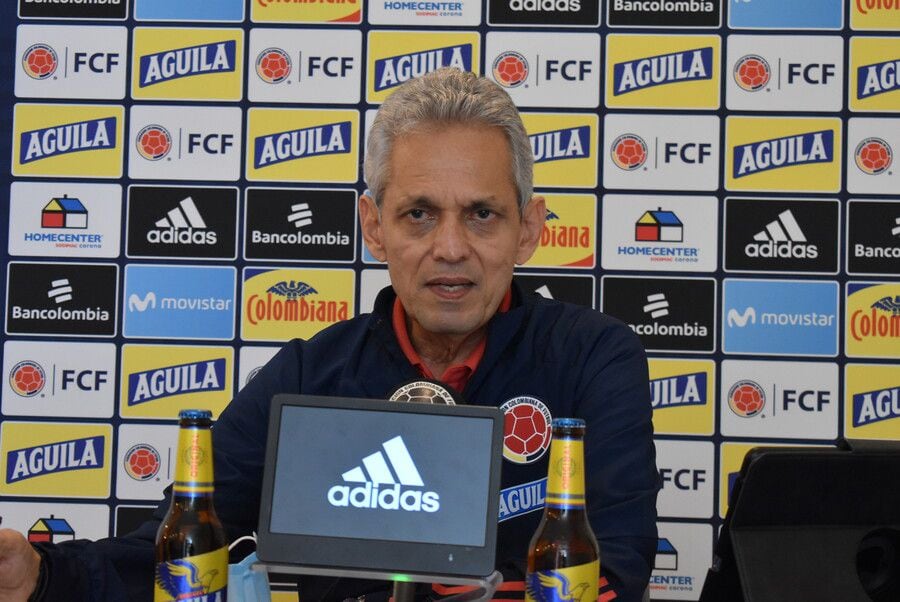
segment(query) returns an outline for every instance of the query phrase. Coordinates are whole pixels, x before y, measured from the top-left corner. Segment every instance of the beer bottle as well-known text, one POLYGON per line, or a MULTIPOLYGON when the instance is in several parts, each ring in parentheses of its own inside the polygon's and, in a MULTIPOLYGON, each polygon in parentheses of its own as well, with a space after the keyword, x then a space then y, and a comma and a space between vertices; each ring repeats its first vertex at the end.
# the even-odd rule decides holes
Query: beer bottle
POLYGON ((177 454, 175 458, 175 476, 170 507, 157 533, 154 597, 154 602, 225 602, 228 572, 228 553, 225 532, 213 508, 213 463, 211 429, 211 412, 207 410, 182 410, 179 415, 180 424, 177 454))
POLYGON ((585 431, 585 420, 570 418, 559 418, 553 420, 545 509, 539 525, 530 543, 527 561, 526 588, 526 600, 538 602, 562 601, 593 602, 597 601, 600 563, 598 543, 587 519, 585 500, 583 439, 585 431))

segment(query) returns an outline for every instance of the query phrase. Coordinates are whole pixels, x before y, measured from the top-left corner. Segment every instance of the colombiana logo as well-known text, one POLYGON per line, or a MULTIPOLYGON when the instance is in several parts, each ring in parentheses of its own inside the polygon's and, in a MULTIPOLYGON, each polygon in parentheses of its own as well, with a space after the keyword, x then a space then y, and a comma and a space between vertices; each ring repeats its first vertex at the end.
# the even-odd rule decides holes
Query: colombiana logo
POLYGON ((546 452, 550 445, 552 433, 552 416, 546 405, 540 400, 534 397, 526 396, 511 398, 499 407, 504 413, 504 425, 503 454, 505 459, 516 464, 530 464, 540 459, 546 452))
POLYGON ((409 512, 437 512, 440 508, 440 497, 437 492, 424 490, 425 484, 402 437, 398 435, 382 443, 382 449, 362 458, 362 464, 344 472, 341 476, 344 483, 356 483, 355 488, 348 485, 335 485, 329 489, 326 496, 330 505, 337 507, 348 507, 393 510, 401 510, 409 512))
POLYGON ((633 134, 623 134, 616 138, 611 145, 610 153, 614 164, 621 169, 627 171, 634 171, 644 166, 648 155, 648 148, 646 143, 640 136, 633 134))
POLYGON ((136 145, 139 155, 148 161, 157 161, 162 159, 167 156, 172 147, 172 138, 166 127, 154 124, 146 126, 139 131, 136 137, 136 145))
POLYGON ((31 360, 25 360, 17 363, 11 370, 9 376, 9 384, 14 393, 22 397, 33 397, 39 394, 43 389, 46 382, 46 378, 44 370, 40 364, 31 360))
POLYGON ((154 478, 158 474, 161 464, 160 455, 154 447, 148 444, 141 443, 133 446, 125 453, 123 462, 125 470, 129 477, 138 481, 147 481, 154 478))
POLYGON ((735 65, 733 73, 735 81, 739 87, 748 92, 755 92, 764 88, 769 82, 771 75, 771 69, 768 63, 763 57, 756 55, 746 55, 739 59, 735 65))
POLYGON ((855 152, 855 162, 858 168, 864 173, 870 175, 877 175, 882 173, 889 169, 892 163, 893 155, 891 146, 885 140, 875 137, 871 137, 863 140, 857 145, 855 152))
POLYGON ((269 84, 276 84, 286 80, 289 76, 292 70, 292 63, 290 57, 287 52, 279 48, 271 47, 262 51, 258 56, 256 62, 256 72, 260 79, 269 84))
POLYGON ((740 380, 731 387, 728 394, 728 400, 729 408, 737 415, 741 417, 748 418, 755 416, 761 412, 765 406, 766 400, 765 393, 761 386, 755 382, 750 380, 740 380))
POLYGON ((516 88, 523 84, 527 79, 529 72, 529 66, 525 57, 519 53, 512 51, 506 51, 497 56, 493 63, 492 68, 494 78, 496 82, 505 88, 516 88))
POLYGON ((886 296, 872 303, 868 313, 862 310, 853 311, 850 321, 850 332, 853 339, 857 341, 862 341, 867 338, 891 338, 900 339, 900 295, 894 297, 886 296))
POLYGON ((39 43, 30 46, 24 53, 22 59, 22 66, 26 74, 30 77, 37 80, 44 80, 52 76, 55 72, 59 64, 57 55, 54 49, 48 45, 43 43, 39 43))

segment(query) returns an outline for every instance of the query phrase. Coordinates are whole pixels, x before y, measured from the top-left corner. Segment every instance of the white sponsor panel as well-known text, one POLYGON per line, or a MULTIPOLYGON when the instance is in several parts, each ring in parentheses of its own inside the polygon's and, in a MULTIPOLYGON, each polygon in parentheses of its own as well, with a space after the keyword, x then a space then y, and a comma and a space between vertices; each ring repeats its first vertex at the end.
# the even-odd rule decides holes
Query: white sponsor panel
POLYGON ((13 182, 10 190, 9 255, 53 257, 91 257, 114 258, 120 255, 122 202, 122 187, 118 184, 91 184, 60 182, 13 182))
POLYGON ((482 8, 482 2, 478 0, 370 0, 368 4, 368 22, 375 25, 398 25, 421 26, 442 25, 475 26, 481 24, 482 8))
POLYGON ((837 364, 830 363, 724 360, 721 367, 720 394, 721 431, 726 437, 832 439, 837 438, 839 397, 837 364))
POLYGON ((650 600, 698 600, 709 568, 712 562, 713 526, 706 524, 666 523, 657 523, 659 540, 654 565, 649 584, 650 600))
POLYGON ((678 441, 656 440, 657 467, 661 477, 662 485, 657 502, 658 515, 662 517, 684 517, 710 519, 714 512, 714 492, 716 477, 714 466, 715 450, 713 443, 705 441, 678 441))
POLYGON ((115 397, 116 347, 111 343, 76 343, 25 341, 5 341, 3 348, 3 369, 2 410, 5 415, 92 418, 107 418, 112 417, 115 397))
POLYGON ((900 188, 900 135, 900 119, 868 118, 850 118, 848 124, 847 159, 847 186, 850 193, 879 194, 896 194, 900 188))
POLYGON ((601 260, 603 269, 626 270, 711 272, 717 269, 718 203, 717 197, 704 196, 636 195, 608 194, 602 198, 601 237, 602 241, 601 260))
POLYGON ((124 27, 35 25, 18 25, 16 42, 15 95, 20 98, 121 99, 125 96, 128 30, 124 27))
POLYGON ((109 506, 102 504, 92 504, 0 502, 0 523, 2 527, 12 529, 21 533, 31 540, 58 543, 75 539, 86 539, 95 540, 109 537, 109 506))
POLYGON ((116 462, 116 497, 120 499, 139 500, 163 500, 163 490, 174 480, 174 457, 177 452, 178 436, 178 429, 176 425, 148 425, 122 424, 118 431, 118 450, 116 462))
POLYGON ((361 271, 360 282, 360 313, 368 313, 373 310, 376 297, 381 290, 391 284, 389 272, 387 269, 365 269, 361 271))
POLYGON ((518 107, 557 107, 562 105, 575 108, 595 108, 600 104, 600 79, 602 68, 600 35, 592 33, 543 33, 531 32, 525 35, 519 32, 491 32, 486 35, 485 74, 504 88, 518 107))
POLYGON ((817 36, 812 44, 808 36, 778 36, 732 35, 727 39, 726 103, 729 110, 754 111, 806 111, 839 112, 843 107, 844 58, 843 39, 839 36, 817 36))
POLYGON ((250 31, 248 89, 249 98, 252 102, 354 104, 359 101, 362 72, 364 68, 361 57, 362 32, 354 30, 268 29, 255 28, 250 31))
POLYGON ((280 347, 267 347, 245 346, 240 348, 239 355, 239 377, 238 386, 239 390, 243 388, 270 359, 279 351, 280 347))
POLYGON ((202 175, 203 180, 234 181, 240 177, 241 133, 242 110, 238 107, 186 106, 162 106, 136 105, 131 108, 130 114, 128 174, 130 178, 141 179, 195 180, 202 175))
POLYGON ((718 187, 720 155, 719 133, 721 120, 715 116, 658 115, 634 114, 607 114, 604 121, 603 168, 603 186, 608 188, 715 191, 718 187))

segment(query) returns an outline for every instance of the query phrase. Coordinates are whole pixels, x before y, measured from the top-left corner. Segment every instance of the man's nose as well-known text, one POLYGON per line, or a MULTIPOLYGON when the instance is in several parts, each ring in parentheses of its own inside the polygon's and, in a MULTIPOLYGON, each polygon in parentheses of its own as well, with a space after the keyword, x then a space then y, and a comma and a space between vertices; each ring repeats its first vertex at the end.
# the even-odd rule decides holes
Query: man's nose
POLYGON ((435 259, 450 262, 457 262, 465 259, 468 255, 470 248, 466 226, 463 219, 444 219, 435 230, 432 245, 432 254, 435 259))

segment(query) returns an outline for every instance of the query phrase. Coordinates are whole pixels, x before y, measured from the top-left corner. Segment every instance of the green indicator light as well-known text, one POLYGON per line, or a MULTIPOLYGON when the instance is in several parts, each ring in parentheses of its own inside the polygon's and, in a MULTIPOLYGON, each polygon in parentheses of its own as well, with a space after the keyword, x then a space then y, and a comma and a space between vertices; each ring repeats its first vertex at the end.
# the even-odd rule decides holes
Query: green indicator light
POLYGON ((399 582, 412 582, 411 578, 407 575, 403 574, 396 574, 392 576, 392 581, 399 582))

